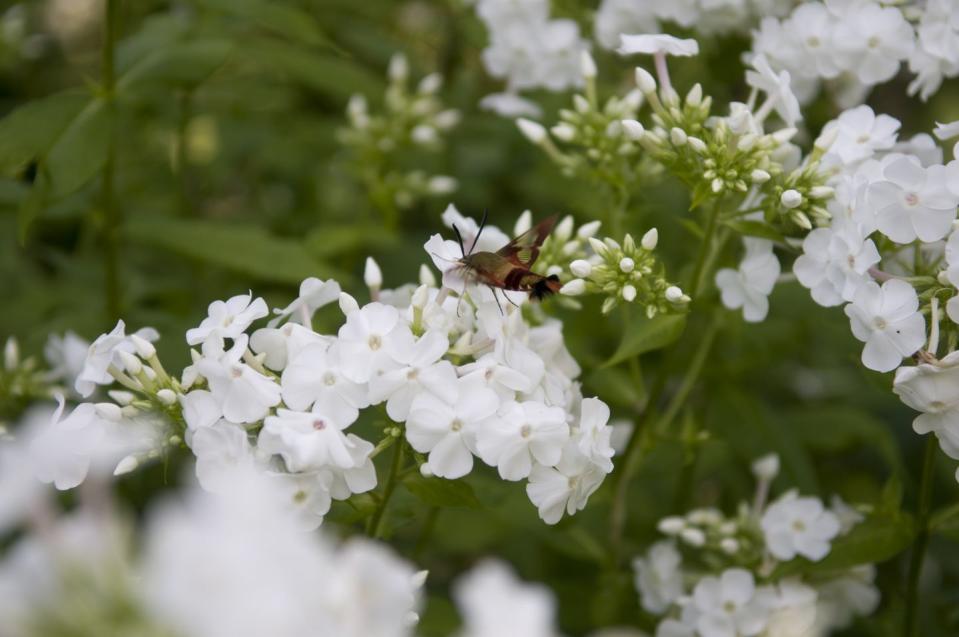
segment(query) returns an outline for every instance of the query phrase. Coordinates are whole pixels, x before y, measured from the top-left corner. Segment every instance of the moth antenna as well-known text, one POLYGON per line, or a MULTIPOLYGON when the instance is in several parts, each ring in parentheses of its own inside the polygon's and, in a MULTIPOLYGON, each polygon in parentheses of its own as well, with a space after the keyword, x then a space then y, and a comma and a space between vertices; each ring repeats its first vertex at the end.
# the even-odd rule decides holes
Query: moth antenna
POLYGON ((485 227, 488 219, 488 209, 485 209, 479 228, 470 249, 469 254, 472 254, 485 227))
POLYGON ((520 305, 519 305, 509 297, 509 296, 504 289, 503 296, 513 305, 518 308, 520 308, 520 305))
POLYGON ((460 232, 455 224, 451 224, 453 230, 459 244, 463 257, 467 257, 467 254, 464 247, 464 243, 460 232))
MULTIPOLYGON (((499 310, 502 316, 505 316, 505 313, 501 304, 500 303, 496 288, 492 286, 489 286, 493 293, 494 299, 496 302, 499 310)), ((504 294, 505 297, 505 291, 504 294)))

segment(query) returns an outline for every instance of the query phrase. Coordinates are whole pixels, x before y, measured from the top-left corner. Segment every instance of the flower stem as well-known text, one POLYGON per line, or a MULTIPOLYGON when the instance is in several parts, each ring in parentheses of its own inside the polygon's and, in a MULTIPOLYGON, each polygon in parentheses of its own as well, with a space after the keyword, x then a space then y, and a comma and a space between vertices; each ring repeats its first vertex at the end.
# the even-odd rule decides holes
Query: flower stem
POLYGON ((704 237, 698 254, 691 279, 687 287, 687 294, 694 299, 695 299, 702 286, 708 258, 712 249, 719 219, 721 207, 718 199, 713 204, 708 216, 704 237))
POLYGON ((381 499, 368 524, 367 531, 367 535, 373 538, 378 538, 380 534, 382 522, 387 505, 395 489, 403 458, 403 445, 401 441, 395 444, 391 467, 384 486, 384 490, 381 499))
POLYGON ((920 484, 916 518, 917 531, 911 552, 907 580, 905 629, 904 633, 905 637, 916 637, 920 636, 919 582, 929 537, 929 522, 934 480, 934 470, 937 447, 937 438, 928 434, 925 446, 920 484))
POLYGON ((122 220, 120 211, 116 205, 114 193, 116 158, 116 109, 115 43, 117 38, 118 16, 120 0, 107 0, 105 7, 105 30, 102 54, 102 89, 109 120, 109 127, 107 143, 107 157, 103 170, 101 195, 103 210, 103 221, 105 306, 107 317, 111 322, 117 320, 121 314, 121 299, 119 265, 119 252, 122 220))

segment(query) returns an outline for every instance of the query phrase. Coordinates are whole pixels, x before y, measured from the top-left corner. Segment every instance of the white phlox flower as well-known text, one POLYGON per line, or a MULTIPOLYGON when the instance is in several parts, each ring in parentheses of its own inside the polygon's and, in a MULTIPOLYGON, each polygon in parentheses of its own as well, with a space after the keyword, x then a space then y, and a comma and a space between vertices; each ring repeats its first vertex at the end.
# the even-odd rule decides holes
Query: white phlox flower
POLYGON ((802 242, 803 253, 794 261, 793 270, 801 284, 810 289, 812 298, 819 304, 826 307, 835 306, 852 300, 858 287, 870 280, 868 270, 879 263, 881 257, 875 245, 858 224, 850 220, 836 219, 830 227, 818 228, 810 232, 802 242))
POLYGON ((902 244, 909 243, 918 238, 926 243, 944 239, 951 229, 959 199, 946 188, 946 167, 939 165, 924 168, 916 158, 909 156, 902 156, 895 159, 883 168, 882 174, 883 180, 870 184, 867 194, 869 204, 875 208, 878 229, 892 240, 902 244))
MULTIPOLYGON (((113 383, 114 379, 110 372, 111 367, 117 369, 124 369, 119 359, 120 353, 135 353, 135 347, 125 332, 125 324, 121 319, 111 332, 99 336, 89 347, 82 370, 76 378, 75 389, 83 397, 89 397, 93 392, 96 385, 108 385, 113 383)), ((154 328, 143 328, 134 334, 147 341, 155 341, 160 337, 154 328)))
POLYGON ((288 318, 290 322, 309 327, 313 316, 317 310, 338 300, 341 292, 340 284, 333 279, 325 281, 314 277, 304 279, 299 288, 299 296, 283 309, 274 309, 275 317, 268 323, 268 327, 276 327, 283 319, 288 318))
POLYGON ((463 619, 461 637, 500 637, 508 635, 521 635, 525 637, 558 637, 555 625, 556 602, 551 593, 543 586, 521 583, 504 563, 492 561, 487 561, 479 564, 454 583, 453 597, 463 619))
POLYGON ((302 411, 313 410, 327 415, 343 428, 354 422, 359 414, 359 410, 369 405, 367 383, 358 383, 346 377, 342 371, 340 347, 339 342, 329 346, 323 343, 315 343, 305 347, 294 356, 284 370, 280 381, 283 401, 290 409, 302 411))
POLYGON ((716 273, 715 281, 720 290, 723 304, 729 309, 742 309, 744 319, 749 322, 759 322, 765 319, 769 309, 768 298, 781 271, 781 266, 773 251, 771 242, 766 240, 747 238, 744 242, 746 253, 737 270, 726 268, 721 269, 716 273))
POLYGON ((438 331, 428 331, 416 340, 411 333, 405 333, 396 339, 392 353, 394 360, 400 367, 374 376, 370 379, 369 393, 370 401, 374 404, 386 401, 387 415, 396 422, 402 422, 407 419, 413 399, 422 391, 430 391, 440 395, 449 402, 455 390, 457 374, 452 364, 442 359, 450 345, 445 334, 438 331))
POLYGON ((774 595, 770 589, 764 587, 756 588, 753 573, 740 568, 731 568, 722 572, 720 576, 707 576, 700 580, 693 591, 691 603, 689 607, 696 615, 695 625, 701 637, 733 637, 755 635, 764 629, 768 620, 774 595))
POLYGON ((813 561, 819 561, 829 553, 832 541, 840 532, 840 523, 836 515, 824 507, 822 501, 814 497, 798 497, 794 494, 788 494, 769 506, 760 520, 768 551, 779 560, 790 560, 799 555, 813 561))
POLYGON ((890 279, 880 286, 873 282, 867 282, 857 288, 852 302, 844 307, 844 311, 850 319, 852 331, 856 338, 865 343, 862 358, 863 365, 875 371, 888 372, 899 366, 903 357, 909 356, 921 348, 925 340, 925 318, 918 312, 919 306, 917 294, 911 285, 899 279, 890 279))
POLYGON ((540 517, 548 524, 555 524, 561 519, 564 513, 571 515, 584 508, 589 498, 601 484, 606 475, 604 471, 581 453, 572 441, 564 447, 560 461, 553 467, 546 466, 535 463, 530 473, 526 490, 531 502, 538 508, 540 517))
POLYGON ((373 375, 396 367, 391 354, 393 341, 409 330, 408 326, 399 321, 399 313, 395 307, 373 302, 346 316, 346 323, 339 329, 338 338, 339 357, 341 371, 346 378, 358 383, 366 383, 373 375))
POLYGON ((198 372, 207 379, 211 395, 221 407, 223 415, 227 420, 236 423, 253 423, 263 419, 271 408, 279 404, 281 397, 281 388, 275 381, 240 361, 247 350, 248 338, 245 334, 237 337, 229 350, 222 351, 222 340, 218 344, 214 338, 204 343, 204 356, 196 365, 198 372))
POLYGON ((920 434, 935 433, 944 452, 954 459, 959 459, 959 352, 953 352, 936 363, 921 363, 915 366, 903 366, 896 370, 893 390, 906 405, 922 413, 913 420, 913 429, 920 434))
POLYGON ((188 330, 186 334, 187 343, 191 345, 202 344, 211 338, 230 339, 237 339, 256 320, 267 316, 269 312, 265 301, 261 298, 253 299, 252 291, 245 295, 239 295, 232 297, 226 301, 214 301, 209 305, 207 318, 202 321, 198 327, 188 330))
POLYGON ((501 406, 497 416, 476 432, 476 448, 486 464, 497 467, 502 478, 508 480, 520 480, 530 475, 534 461, 546 466, 554 466, 559 462, 564 446, 571 435, 564 410, 558 407, 550 407, 537 401, 513 402, 501 406))
POLYGON ((635 584, 640 596, 641 605, 647 611, 654 614, 662 614, 685 593, 681 566, 682 558, 673 541, 663 540, 652 545, 644 557, 634 559, 633 565, 635 584))
POLYGON ((354 468, 355 462, 350 450, 353 444, 342 431, 345 426, 329 416, 318 412, 299 412, 280 408, 276 415, 267 417, 258 438, 258 448, 261 452, 282 457, 288 470, 295 472, 317 470, 332 466, 342 469, 354 468))

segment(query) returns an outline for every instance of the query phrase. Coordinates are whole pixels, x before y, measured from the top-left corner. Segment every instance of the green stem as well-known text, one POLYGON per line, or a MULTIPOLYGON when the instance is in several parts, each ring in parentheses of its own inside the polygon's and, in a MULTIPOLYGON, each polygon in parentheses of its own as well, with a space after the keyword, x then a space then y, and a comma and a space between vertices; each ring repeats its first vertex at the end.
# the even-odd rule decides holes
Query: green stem
POLYGON ((403 443, 395 444, 392 462, 381 499, 373 515, 370 519, 367 529, 367 535, 373 538, 378 538, 381 530, 382 522, 387 505, 395 489, 403 458, 403 443))
POLYGON ((935 436, 927 435, 924 453, 916 518, 917 531, 910 557, 907 580, 905 630, 903 634, 907 637, 918 637, 920 633, 919 590, 919 581, 929 539, 929 522, 934 480, 934 469, 937 450, 937 440, 935 436))
POLYGON ((702 285, 707 264, 707 259, 711 252, 714 238, 718 225, 718 220, 721 208, 720 200, 715 200, 713 204, 708 216, 705 232, 690 281, 687 287, 686 293, 694 299, 700 290, 702 285))
POLYGON ((107 0, 105 7, 105 31, 102 55, 102 87, 105 106, 109 114, 109 126, 107 144, 107 158, 103 168, 102 185, 103 226, 105 293, 105 310, 108 318, 111 322, 121 318, 121 301, 119 257, 122 219, 120 211, 116 205, 114 190, 116 159, 116 103, 115 44, 117 37, 119 5, 121 0, 107 0))

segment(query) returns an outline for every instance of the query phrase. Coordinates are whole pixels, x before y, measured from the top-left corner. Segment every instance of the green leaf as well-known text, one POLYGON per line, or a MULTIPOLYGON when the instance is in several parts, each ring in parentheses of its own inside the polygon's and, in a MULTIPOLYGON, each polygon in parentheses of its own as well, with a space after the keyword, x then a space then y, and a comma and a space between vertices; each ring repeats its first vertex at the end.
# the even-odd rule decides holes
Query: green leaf
POLYGON ((71 90, 30 102, 16 109, 0 121, 0 174, 10 176, 18 174, 28 163, 45 155, 57 139, 89 100, 89 94, 82 91, 71 90))
POLYGON ((389 233, 384 231, 382 227, 369 224, 352 224, 348 225, 324 225, 309 232, 303 240, 310 253, 319 258, 330 258, 358 251, 362 249, 368 252, 387 247, 396 243, 395 237, 389 233))
POLYGON ((743 235, 761 238, 781 243, 786 241, 783 235, 764 222, 752 220, 733 220, 725 222, 726 226, 743 235))
POLYGON ((29 191, 21 201, 18 210, 18 238, 21 244, 25 244, 30 227, 40 213, 47 196, 48 188, 48 181, 44 173, 40 173, 29 191))
POLYGON ((778 577, 797 574, 824 574, 845 570, 863 564, 883 562, 897 555, 907 548, 912 541, 915 533, 915 526, 911 516, 903 513, 896 515, 871 515, 852 528, 850 532, 833 541, 830 553, 820 562, 811 562, 802 557, 780 565, 773 576, 778 577))
POLYGON ((419 474, 413 473, 406 477, 403 481, 404 486, 417 498, 427 504, 438 507, 457 507, 480 508, 480 503, 471 486, 463 480, 449 480, 437 477, 425 478, 419 474))
POLYGON ((107 160, 111 113, 102 99, 95 99, 89 103, 66 128, 49 151, 44 164, 50 177, 51 196, 58 197, 72 193, 86 184, 100 172, 107 160))
POLYGON ((701 227, 695 220, 687 218, 682 218, 678 222, 691 234, 701 240, 704 239, 705 235, 704 231, 701 227))
POLYGON ((118 89, 122 92, 153 82, 177 86, 194 87, 204 80, 223 64, 233 49, 232 43, 224 39, 208 39, 184 42, 175 42, 164 48, 153 51, 134 64, 118 81, 118 89))
POLYGON ((861 409, 841 404, 828 404, 816 407, 807 407, 789 411, 782 414, 787 424, 795 431, 807 448, 817 452, 840 453, 865 447, 872 448, 891 470, 898 473, 904 470, 897 441, 886 424, 861 409))
POLYGON ((627 330, 617 350, 602 366, 606 368, 647 352, 663 348, 676 341, 682 333, 686 324, 686 315, 665 315, 661 314, 651 319, 642 318, 634 322, 627 330))
POLYGON ((259 38, 246 43, 239 51, 248 56, 251 62, 264 66, 271 72, 279 72, 319 93, 345 102, 354 93, 373 95, 381 94, 385 85, 384 80, 353 61, 321 54, 297 46, 274 40, 259 38))
POLYGON ((218 11, 247 19, 283 37, 292 39, 309 46, 334 46, 322 30, 312 14, 298 7, 271 1, 257 0, 197 0, 199 4, 218 11))
POLYGON ((931 516, 929 526, 931 532, 942 535, 955 541, 959 541, 959 503, 942 508, 937 511, 931 516))
POLYGON ((297 284, 307 277, 333 278, 346 278, 343 274, 313 259, 300 241, 272 236, 264 229, 257 226, 199 220, 188 220, 155 216, 131 217, 124 229, 127 237, 133 241, 165 249, 177 254, 255 277, 260 280, 292 284, 297 284))

